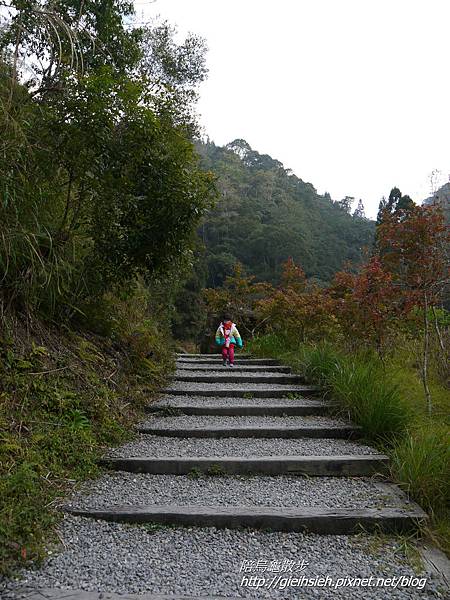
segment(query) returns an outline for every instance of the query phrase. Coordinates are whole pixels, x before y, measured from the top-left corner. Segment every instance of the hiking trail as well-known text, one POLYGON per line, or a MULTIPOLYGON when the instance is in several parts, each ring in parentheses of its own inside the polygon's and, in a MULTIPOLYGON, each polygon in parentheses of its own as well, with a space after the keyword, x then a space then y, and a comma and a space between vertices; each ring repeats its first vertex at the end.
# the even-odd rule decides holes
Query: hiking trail
POLYGON ((64 548, 48 558, 40 569, 24 572, 22 582, 8 586, 5 598, 72 600, 218 598, 366 598, 425 599, 446 598, 442 580, 425 563, 426 572, 419 572, 404 552, 396 534, 412 534, 427 515, 388 480, 389 458, 359 441, 359 429, 337 414, 332 402, 323 398, 319 389, 308 384, 272 359, 257 359, 237 354, 235 369, 224 368, 220 355, 178 355, 176 375, 160 399, 149 404, 147 420, 139 425, 137 439, 108 453, 102 461, 107 470, 100 479, 87 481, 62 507, 66 514, 59 528, 64 548), (398 577, 396 587, 385 580, 398 577))

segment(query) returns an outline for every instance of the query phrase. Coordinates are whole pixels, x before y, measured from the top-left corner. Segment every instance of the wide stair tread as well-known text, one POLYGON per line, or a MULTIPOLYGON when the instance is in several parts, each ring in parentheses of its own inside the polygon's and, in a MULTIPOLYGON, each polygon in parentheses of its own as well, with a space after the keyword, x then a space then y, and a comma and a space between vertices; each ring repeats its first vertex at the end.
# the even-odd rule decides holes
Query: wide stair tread
POLYGON ((294 475, 314 477, 360 477, 383 473, 387 472, 388 462, 387 456, 380 454, 369 455, 306 456, 294 456, 290 455, 250 457, 233 456, 221 457, 214 456, 192 457, 165 456, 159 457, 138 456, 126 458, 107 458, 102 461, 103 465, 116 470, 139 473, 184 475, 196 472, 207 474, 212 473, 231 475, 263 474, 268 475, 294 475))
POLYGON ((273 438, 269 439, 261 438, 253 438, 250 443, 246 438, 223 438, 219 439, 197 438, 184 438, 157 436, 146 434, 139 434, 137 438, 121 446, 108 451, 107 457, 118 458, 145 456, 157 458, 166 457, 183 457, 190 458, 211 456, 218 457, 233 457, 257 458, 287 456, 300 456, 304 457, 313 456, 331 457, 349 455, 357 456, 378 455, 378 451, 371 447, 356 441, 337 439, 321 439, 307 438, 287 439, 273 438))
POLYGON ((153 475, 120 472, 105 476, 103 481, 93 483, 88 496, 74 498, 65 509, 75 514, 110 520, 137 522, 151 521, 171 524, 224 527, 258 527, 292 531, 306 530, 318 533, 355 533, 363 526, 369 529, 378 528, 382 531, 400 531, 412 529, 425 514, 413 503, 408 501, 392 487, 367 478, 356 479, 344 478, 338 480, 325 477, 314 479, 295 476, 211 477, 190 478, 171 475, 153 475))
POLYGON ((247 399, 239 397, 166 396, 162 399, 147 406, 146 410, 151 413, 197 415, 240 416, 280 416, 325 415, 333 405, 321 400, 311 399, 259 398, 247 399))
MULTIPOLYGON (((223 365, 222 357, 213 355, 212 358, 177 358, 177 365, 185 365, 189 366, 196 365, 223 365)), ((238 356, 235 363, 237 367, 256 366, 280 366, 280 362, 274 359, 239 358, 238 356)))
POLYGON ((316 395, 320 393, 320 389, 316 386, 305 385, 301 385, 261 383, 235 383, 225 382, 221 383, 183 382, 176 381, 171 383, 169 387, 161 391, 168 395, 188 395, 211 396, 225 396, 249 398, 254 397, 283 397, 299 395, 316 395))
POLYGON ((138 432, 143 433, 150 433, 154 435, 159 435, 181 437, 209 437, 213 438, 230 437, 243 437, 294 438, 308 437, 325 438, 346 438, 358 436, 360 429, 343 421, 320 416, 291 417, 247 416, 225 416, 207 415, 191 416, 187 415, 175 416, 165 416, 153 415, 149 420, 138 426, 138 432))
POLYGON ((292 385, 299 384, 304 384, 304 378, 298 376, 286 374, 241 373, 234 371, 224 372, 217 372, 210 374, 197 373, 191 374, 185 374, 178 372, 174 376, 173 381, 178 382, 213 383, 219 385, 235 383, 266 384, 288 384, 292 385))
POLYGON ((268 365, 250 364, 242 365, 238 363, 233 366, 234 371, 220 363, 220 362, 208 364, 200 364, 185 361, 186 362, 177 362, 177 371, 181 374, 192 374, 196 373, 203 374, 211 373, 224 374, 235 374, 237 373, 247 375, 254 373, 264 373, 268 375, 275 373, 284 373, 289 374, 292 370, 290 367, 277 365, 268 365))

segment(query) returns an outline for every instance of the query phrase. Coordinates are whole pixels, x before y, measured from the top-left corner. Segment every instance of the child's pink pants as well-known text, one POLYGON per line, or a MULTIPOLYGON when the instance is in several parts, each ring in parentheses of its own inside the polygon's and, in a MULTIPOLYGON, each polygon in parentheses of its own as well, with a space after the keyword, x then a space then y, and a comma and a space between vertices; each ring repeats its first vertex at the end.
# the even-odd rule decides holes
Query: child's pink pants
POLYGON ((230 364, 234 364, 234 345, 230 344, 229 348, 228 348, 224 345, 222 348, 222 354, 223 360, 229 359, 230 364))

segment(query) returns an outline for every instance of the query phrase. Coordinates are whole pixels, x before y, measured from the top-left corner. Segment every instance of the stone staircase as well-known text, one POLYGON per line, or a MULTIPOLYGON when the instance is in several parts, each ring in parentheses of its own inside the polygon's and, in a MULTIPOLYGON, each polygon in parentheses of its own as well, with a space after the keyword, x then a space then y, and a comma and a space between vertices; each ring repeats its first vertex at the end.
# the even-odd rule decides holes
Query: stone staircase
POLYGON ((234 370, 223 366, 221 356, 192 354, 178 355, 176 375, 161 399, 148 407, 148 420, 138 427, 139 439, 126 447, 113 451, 102 461, 111 471, 107 497, 94 487, 88 496, 74 498, 65 509, 75 515, 110 521, 230 528, 248 527, 278 531, 303 531, 322 534, 351 534, 363 531, 408 532, 415 529, 427 515, 382 477, 388 472, 388 458, 355 440, 361 435, 357 427, 333 415, 333 405, 321 398, 319 388, 308 385, 286 367, 273 360, 238 355, 234 370), (116 471, 121 473, 120 482, 113 477, 116 471))

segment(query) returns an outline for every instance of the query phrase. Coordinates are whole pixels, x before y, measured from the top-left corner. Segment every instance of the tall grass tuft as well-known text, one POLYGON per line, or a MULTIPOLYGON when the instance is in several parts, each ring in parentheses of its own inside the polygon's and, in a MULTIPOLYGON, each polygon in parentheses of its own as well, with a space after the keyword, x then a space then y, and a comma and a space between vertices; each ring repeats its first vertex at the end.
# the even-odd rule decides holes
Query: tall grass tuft
POLYGON ((424 508, 430 512, 439 512, 449 508, 450 504, 450 446, 448 438, 448 428, 444 426, 438 426, 434 423, 432 427, 427 427, 425 424, 413 431, 410 436, 400 441, 395 446, 392 453, 392 469, 394 477, 405 491, 424 508))
POLYGON ((352 421, 361 427, 364 437, 370 440, 391 444, 395 438, 401 438, 406 432, 412 417, 411 411, 404 400, 398 387, 385 376, 376 361, 368 362, 361 362, 347 359, 338 363, 336 370, 331 374, 330 385, 334 399, 338 401, 342 408, 347 411, 352 421))
POLYGON ((324 342, 314 346, 302 346, 299 350, 300 362, 302 373, 306 378, 322 386, 327 390, 331 390, 331 381, 339 366, 343 358, 339 352, 329 344, 324 342))
POLYGON ((273 333, 253 338, 249 343, 249 348, 251 352, 270 357, 278 357, 292 349, 296 349, 296 345, 292 346, 292 340, 285 336, 273 333))
POLYGON ((351 420, 362 428, 363 436, 388 454, 391 460, 391 478, 402 487, 409 497, 419 503, 432 517, 429 531, 435 541, 450 557, 450 445, 448 441, 448 389, 435 383, 436 396, 440 398, 439 410, 432 419, 424 415, 421 384, 418 375, 411 366, 411 346, 399 344, 394 355, 385 364, 373 353, 369 352, 349 354, 327 343, 305 345, 298 343, 296 348, 277 354, 276 349, 281 344, 272 335, 268 341, 258 338, 257 345, 250 344, 255 354, 264 356, 269 346, 272 351, 270 355, 282 360, 304 375, 307 380, 320 385, 331 398, 337 401, 340 410, 347 413, 351 420))

